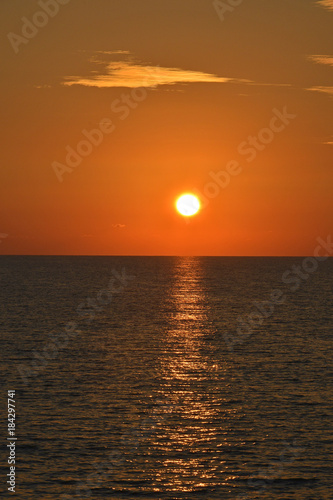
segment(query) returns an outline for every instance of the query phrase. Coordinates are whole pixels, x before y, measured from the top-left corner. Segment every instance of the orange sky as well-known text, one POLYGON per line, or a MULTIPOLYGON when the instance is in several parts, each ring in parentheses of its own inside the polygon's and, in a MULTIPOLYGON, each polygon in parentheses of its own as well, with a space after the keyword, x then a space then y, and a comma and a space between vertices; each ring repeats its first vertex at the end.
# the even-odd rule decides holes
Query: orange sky
POLYGON ((331 235, 333 210, 332 203, 332 23, 333 1, 295 0, 248 0, 224 14, 213 2, 205 0, 61 0, 13 0, 1 3, 1 59, 3 66, 1 85, 1 119, 0 250, 2 254, 193 255, 304 255, 313 253, 317 237, 331 235), (176 213, 173 203, 179 194, 186 192, 214 193, 197 216, 187 219, 176 213), (212 172, 223 177, 230 161, 237 162, 237 173, 223 186, 212 185, 212 172), (85 157, 76 157, 76 168, 68 161, 66 148, 78 149, 85 157), (90 138, 95 144, 79 144, 93 129, 101 129, 90 138), (293 118, 271 121, 284 111, 293 118), (25 18, 42 26, 27 25, 25 18))

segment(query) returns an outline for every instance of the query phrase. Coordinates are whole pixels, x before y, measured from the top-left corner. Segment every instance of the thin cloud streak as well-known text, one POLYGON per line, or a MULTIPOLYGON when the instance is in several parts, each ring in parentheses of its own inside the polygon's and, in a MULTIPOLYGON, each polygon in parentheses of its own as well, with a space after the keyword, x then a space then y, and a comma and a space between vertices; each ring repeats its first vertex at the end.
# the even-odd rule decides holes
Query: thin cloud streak
POLYGON ((85 78, 81 77, 71 77, 62 84, 67 86, 80 85, 91 87, 105 88, 118 87, 138 88, 143 87, 150 87, 154 88, 160 85, 172 85, 182 83, 215 83, 238 82, 250 82, 247 80, 241 80, 230 78, 219 77, 216 75, 200 72, 179 69, 177 68, 167 68, 134 64, 124 61, 112 62, 107 65, 106 73, 85 78))
POLYGON ((307 57, 314 62, 320 64, 333 66, 333 56, 329 55, 312 55, 307 57))
POLYGON ((88 87, 107 88, 117 87, 140 88, 140 87, 151 88, 155 88, 162 85, 172 85, 194 83, 227 83, 260 86, 285 87, 290 87, 293 85, 286 83, 264 83, 242 78, 222 77, 215 74, 206 73, 198 71, 185 70, 178 68, 169 68, 142 64, 134 60, 133 56, 129 51, 123 50, 115 51, 96 51, 89 61, 95 65, 99 66, 99 70, 93 70, 89 76, 75 76, 65 77, 61 85, 70 86, 79 85, 88 87), (117 61, 106 62, 103 57, 120 55, 122 59, 117 61), (124 54, 129 58, 123 59, 124 54))
POLYGON ((316 87, 312 87, 305 89, 309 91, 314 91, 324 93, 331 95, 333 95, 333 87, 331 86, 314 86, 316 87))
POLYGON ((242 80, 242 82, 246 82, 249 85, 261 86, 278 87, 292 87, 292 84, 278 83, 266 83, 252 82, 248 80, 242 80))
POLYGON ((333 0, 319 0, 318 3, 320 5, 327 8, 328 9, 333 10, 333 0))

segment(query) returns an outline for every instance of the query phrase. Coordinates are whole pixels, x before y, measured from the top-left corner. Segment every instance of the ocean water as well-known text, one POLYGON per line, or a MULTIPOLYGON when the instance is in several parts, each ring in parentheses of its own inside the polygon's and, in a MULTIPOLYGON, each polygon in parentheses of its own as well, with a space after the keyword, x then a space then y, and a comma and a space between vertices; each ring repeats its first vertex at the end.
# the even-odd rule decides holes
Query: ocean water
POLYGON ((333 259, 314 264, 301 258, 53 257, 1 257, 1 379, 2 409, 1 430, 4 458, 1 462, 1 497, 28 499, 197 499, 328 500, 333 498, 332 461, 332 303, 333 259), (16 495, 7 491, 7 389, 15 389, 16 419, 16 495), (292 266, 303 266, 312 270, 298 277, 292 266))

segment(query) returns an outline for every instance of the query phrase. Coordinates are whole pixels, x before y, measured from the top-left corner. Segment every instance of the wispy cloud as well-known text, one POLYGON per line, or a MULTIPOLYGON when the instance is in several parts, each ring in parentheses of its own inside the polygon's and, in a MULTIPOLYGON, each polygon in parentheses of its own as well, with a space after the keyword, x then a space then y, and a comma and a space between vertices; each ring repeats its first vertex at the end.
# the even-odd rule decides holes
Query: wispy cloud
POLYGON ((172 85, 182 83, 221 83, 241 81, 246 82, 246 80, 239 80, 231 78, 220 77, 215 75, 196 71, 184 70, 177 68, 167 68, 156 66, 141 65, 126 61, 109 62, 104 70, 101 74, 97 74, 87 77, 69 77, 63 84, 67 86, 78 85, 103 88, 118 87, 140 88, 138 87, 156 87, 160 85, 172 85))
POLYGON ((331 10, 333 10, 333 0, 319 0, 318 3, 318 4, 331 10))
POLYGON ((125 224, 121 224, 117 223, 119 224, 112 224, 112 227, 115 229, 122 229, 126 227, 126 226, 125 224))
POLYGON ((116 50, 114 51, 96 51, 96 53, 105 54, 112 54, 110 55, 119 54, 125 54, 129 55, 131 53, 127 50, 116 50))
POLYGON ((93 66, 88 76, 73 76, 65 77, 63 85, 67 86, 82 85, 80 86, 103 88, 119 87, 138 88, 142 87, 149 88, 155 88, 162 85, 171 85, 191 83, 228 83, 259 86, 286 87, 291 87, 291 84, 283 83, 264 83, 242 78, 237 78, 221 76, 214 74, 177 68, 171 68, 149 65, 137 61, 131 53, 125 50, 118 50, 116 51, 96 51, 90 56, 89 61, 93 66), (110 62, 110 57, 114 60, 110 62))
POLYGON ((329 55, 312 55, 307 57, 314 62, 320 64, 333 66, 333 56, 329 55))
POLYGON ((331 86, 314 86, 316 87, 311 87, 306 89, 306 90, 319 92, 331 95, 333 95, 333 87, 331 86))
POLYGON ((321 137, 316 140, 316 143, 323 145, 327 145, 332 146, 333 144, 333 136, 327 136, 325 137, 321 137))
POLYGON ((250 85, 261 86, 278 87, 292 87, 292 84, 278 83, 268 83, 252 82, 248 80, 243 80, 241 81, 246 82, 250 85))

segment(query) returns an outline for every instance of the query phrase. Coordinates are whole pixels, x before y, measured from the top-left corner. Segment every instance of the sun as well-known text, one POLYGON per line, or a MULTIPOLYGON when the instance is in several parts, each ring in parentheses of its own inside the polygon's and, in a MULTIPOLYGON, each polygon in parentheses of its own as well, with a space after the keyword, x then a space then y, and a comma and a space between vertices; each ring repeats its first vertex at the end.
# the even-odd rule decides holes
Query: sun
POLYGON ((186 217, 189 217, 194 215, 197 214, 201 207, 200 201, 198 197, 190 193, 186 193, 184 194, 183 194, 177 199, 176 204, 176 208, 178 212, 182 215, 186 217))

